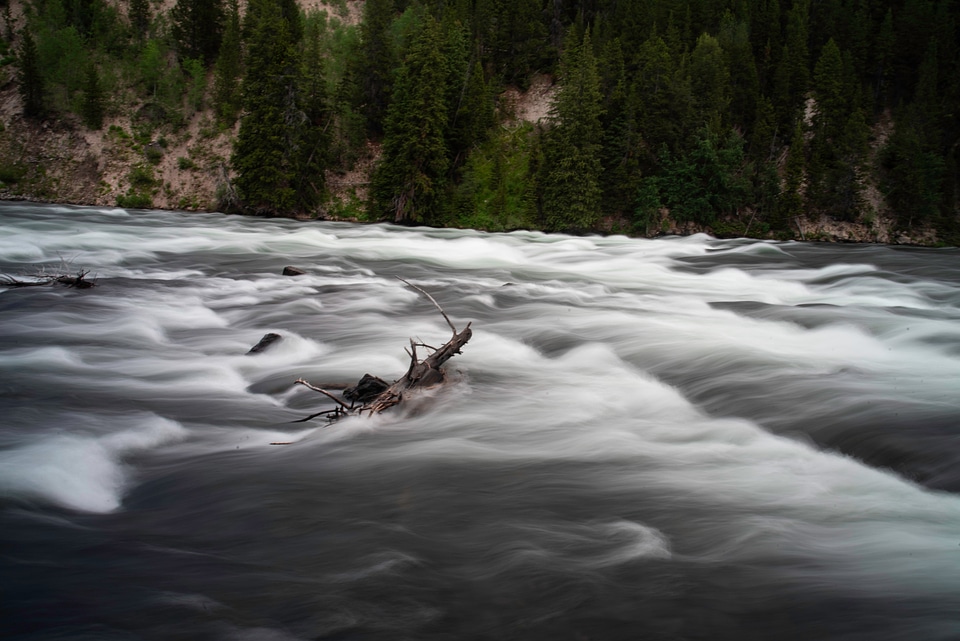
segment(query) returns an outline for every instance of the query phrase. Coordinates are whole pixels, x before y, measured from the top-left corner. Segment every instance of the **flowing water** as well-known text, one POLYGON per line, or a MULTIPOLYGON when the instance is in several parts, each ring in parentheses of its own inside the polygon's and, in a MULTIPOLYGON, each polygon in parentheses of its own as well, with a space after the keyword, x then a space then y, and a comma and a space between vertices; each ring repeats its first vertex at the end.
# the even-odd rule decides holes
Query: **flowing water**
POLYGON ((97 288, 36 287, 0 290, 0 636, 5 639, 215 639, 248 641, 450 639, 956 640, 960 633, 960 250, 680 238, 579 238, 528 232, 504 234, 0 203, 0 272, 28 275, 60 266, 91 269, 97 288), (413 408, 335 423, 294 421, 333 406, 326 398, 292 382, 301 376, 322 387, 353 383, 366 372, 393 379, 405 372, 409 337, 438 346, 451 332, 434 305, 395 278, 400 276, 430 292, 459 328, 472 321, 475 336, 448 365, 455 381, 413 408), (284 339, 262 354, 245 354, 268 331, 284 339), (307 276, 281 276, 288 263, 306 269, 307 276))

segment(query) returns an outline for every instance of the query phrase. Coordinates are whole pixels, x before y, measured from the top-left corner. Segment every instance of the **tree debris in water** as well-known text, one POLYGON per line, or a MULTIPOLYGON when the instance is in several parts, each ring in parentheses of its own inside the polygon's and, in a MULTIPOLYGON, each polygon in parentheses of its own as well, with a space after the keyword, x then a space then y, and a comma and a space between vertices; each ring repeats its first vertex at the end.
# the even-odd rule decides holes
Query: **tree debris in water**
POLYGON ((461 353, 461 349, 472 337, 471 322, 459 332, 444 310, 429 293, 403 279, 397 277, 405 284, 427 297, 439 311, 452 331, 452 337, 440 347, 432 347, 410 338, 410 348, 405 350, 411 359, 406 374, 391 384, 377 377, 366 373, 355 386, 343 392, 344 401, 332 393, 314 385, 300 377, 294 382, 324 395, 338 404, 335 408, 309 416, 296 422, 305 422, 320 416, 325 416, 332 422, 348 416, 373 415, 400 404, 418 391, 438 386, 447 381, 443 365, 453 356, 461 353), (418 347, 431 351, 426 357, 421 359, 418 353, 418 347))

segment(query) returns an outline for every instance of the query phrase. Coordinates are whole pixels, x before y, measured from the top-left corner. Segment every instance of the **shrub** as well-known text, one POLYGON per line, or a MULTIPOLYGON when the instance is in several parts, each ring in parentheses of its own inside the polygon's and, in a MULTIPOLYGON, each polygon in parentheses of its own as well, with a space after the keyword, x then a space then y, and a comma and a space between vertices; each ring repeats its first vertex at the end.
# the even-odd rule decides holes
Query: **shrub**
POLYGON ((151 208, 153 204, 151 196, 144 194, 130 191, 125 194, 117 195, 116 205, 123 208, 138 209, 146 209, 151 208))

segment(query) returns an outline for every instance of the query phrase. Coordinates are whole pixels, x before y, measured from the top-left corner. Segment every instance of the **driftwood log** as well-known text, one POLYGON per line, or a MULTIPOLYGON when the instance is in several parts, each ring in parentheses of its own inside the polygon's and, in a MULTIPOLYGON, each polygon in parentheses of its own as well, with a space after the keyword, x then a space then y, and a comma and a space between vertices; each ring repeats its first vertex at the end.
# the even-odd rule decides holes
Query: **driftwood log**
POLYGON ((0 286, 13 288, 24 287, 46 286, 50 285, 59 284, 79 289, 87 289, 95 286, 97 282, 86 279, 90 271, 80 269, 75 276, 64 273, 48 274, 42 273, 25 280, 5 274, 0 274, 0 286))
POLYGON ((316 386, 301 378, 294 382, 324 395, 337 403, 337 408, 312 415, 297 422, 304 422, 323 415, 332 421, 348 416, 380 413, 402 402, 417 391, 442 384, 447 379, 443 366, 453 356, 461 353, 461 349, 470 339, 473 333, 469 322, 461 332, 456 328, 442 308, 432 296, 422 289, 398 277, 404 283, 427 297, 440 312, 452 331, 452 337, 442 346, 435 348, 410 338, 410 348, 406 351, 410 358, 410 363, 406 372, 401 378, 391 383, 366 373, 356 386, 344 391, 345 401, 328 391, 316 386), (429 355, 421 359, 418 354, 419 347, 430 351, 429 355))

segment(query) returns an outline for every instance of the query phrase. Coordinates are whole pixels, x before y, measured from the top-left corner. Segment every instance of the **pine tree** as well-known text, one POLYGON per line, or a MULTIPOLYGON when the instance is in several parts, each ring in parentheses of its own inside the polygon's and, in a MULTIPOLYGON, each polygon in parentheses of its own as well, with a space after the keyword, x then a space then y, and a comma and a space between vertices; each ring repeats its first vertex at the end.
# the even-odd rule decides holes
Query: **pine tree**
POLYGON ((239 79, 241 67, 241 60, 240 21, 237 0, 230 0, 226 21, 226 25, 215 68, 213 103, 218 120, 224 124, 231 125, 235 122, 239 108, 240 97, 239 92, 239 79))
POLYGON ((150 13, 149 0, 130 0, 129 16, 133 32, 137 38, 142 41, 146 37, 150 24, 150 13))
POLYGON ((544 150, 546 170, 542 199, 547 229, 565 231, 585 231, 592 228, 601 216, 601 154, 603 134, 601 122, 602 99, 596 61, 588 32, 580 43, 573 42, 564 53, 561 63, 561 83, 551 110, 550 118, 551 124, 544 150))
POLYGON ((386 216, 397 222, 427 223, 436 222, 439 218, 449 162, 446 144, 448 109, 443 89, 448 79, 447 61, 443 55, 441 28, 432 17, 427 16, 414 38, 399 71, 385 125, 382 158, 373 175, 372 208, 378 215, 386 216))
POLYGON ((726 65, 730 75, 729 111, 730 122, 744 129, 750 128, 756 116, 756 107, 760 92, 760 83, 749 37, 749 27, 745 21, 738 21, 728 11, 721 22, 720 33, 718 39, 725 56, 726 65))
POLYGON ((719 41, 711 35, 704 33, 697 39, 697 44, 690 57, 689 73, 697 115, 700 126, 709 125, 719 132, 722 116, 726 115, 729 102, 729 92, 730 76, 719 41))
POLYGON ((172 24, 172 34, 176 42, 181 59, 194 58, 202 60, 206 64, 212 63, 219 51, 224 21, 223 0, 178 0, 170 13, 172 24))
POLYGON ((253 0, 251 5, 256 6, 258 18, 252 29, 246 72, 242 85, 244 115, 242 119, 231 162, 237 173, 235 188, 245 210, 264 214, 297 211, 297 163, 301 153, 300 132, 306 118, 298 108, 296 90, 300 75, 299 64, 287 25, 278 7, 272 0, 253 0))
POLYGON ((786 163, 784 183, 778 199, 777 214, 772 223, 775 228, 784 230, 789 229, 792 222, 799 220, 804 214, 804 200, 803 185, 805 173, 805 158, 803 121, 798 119, 795 124, 786 163))
POLYGON ((83 90, 81 109, 81 113, 84 123, 91 129, 98 130, 102 128, 104 115, 104 99, 102 90, 100 84, 99 74, 95 65, 91 63, 87 68, 86 77, 83 90))
POLYGON ((330 115, 327 92, 327 83, 318 22, 312 22, 303 30, 303 68, 300 82, 299 101, 305 119, 300 131, 302 139, 299 157, 296 161, 297 171, 296 194, 299 208, 309 210, 319 204, 323 197, 325 186, 325 170, 329 161, 330 136, 328 130, 330 115))
POLYGON ((26 118, 41 118, 45 113, 45 80, 41 71, 37 48, 32 35, 28 29, 23 29, 22 38, 18 52, 19 64, 18 80, 19 90, 23 103, 23 113, 26 118))
POLYGON ((353 61, 352 68, 348 68, 348 74, 353 83, 351 101, 357 111, 365 117, 368 134, 378 136, 382 134, 392 89, 393 78, 397 63, 397 55, 389 32, 394 16, 394 0, 367 0, 364 5, 363 18, 359 27, 360 38, 358 55, 353 61))
POLYGON ((848 54, 846 65, 839 47, 832 38, 826 43, 815 67, 813 84, 816 101, 816 112, 813 119, 813 136, 808 167, 809 186, 808 193, 813 204, 824 211, 843 219, 853 219, 860 210, 860 183, 859 172, 866 143, 866 124, 859 102, 859 84, 850 70, 845 71, 845 67, 852 67, 852 60, 848 54))

